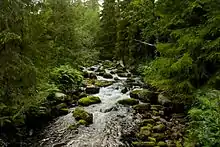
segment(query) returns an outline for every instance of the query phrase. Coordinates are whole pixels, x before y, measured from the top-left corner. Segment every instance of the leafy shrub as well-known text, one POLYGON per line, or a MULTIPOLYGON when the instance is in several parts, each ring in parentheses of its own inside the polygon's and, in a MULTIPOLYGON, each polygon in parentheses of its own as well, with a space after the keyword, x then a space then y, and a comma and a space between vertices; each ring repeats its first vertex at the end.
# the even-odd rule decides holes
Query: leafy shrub
POLYGON ((197 100, 198 100, 195 107, 190 110, 189 113, 190 121, 188 131, 188 138, 186 142, 186 146, 192 146, 192 142, 194 146, 196 142, 199 146, 210 147, 215 147, 220 146, 220 102, 220 91, 214 90, 202 90, 204 91, 199 91, 197 95, 197 100))
POLYGON ((54 69, 51 73, 51 78, 54 83, 62 90, 63 90, 72 89, 70 88, 76 89, 82 84, 83 78, 82 73, 68 65, 63 65, 59 67, 54 69))

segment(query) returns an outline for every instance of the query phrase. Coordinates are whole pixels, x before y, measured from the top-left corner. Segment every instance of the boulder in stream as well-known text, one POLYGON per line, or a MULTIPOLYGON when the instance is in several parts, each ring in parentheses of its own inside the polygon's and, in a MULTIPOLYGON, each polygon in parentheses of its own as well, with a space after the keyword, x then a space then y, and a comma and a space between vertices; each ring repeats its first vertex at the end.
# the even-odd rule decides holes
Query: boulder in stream
POLYGON ((113 84, 113 81, 97 80, 96 79, 95 84, 96 86, 101 87, 105 87, 109 86, 113 84))
POLYGON ((77 121, 84 120, 89 124, 93 123, 93 114, 87 112, 82 108, 79 107, 77 108, 73 111, 73 115, 77 121))
POLYGON ((97 79, 97 77, 95 73, 95 72, 88 71, 84 71, 83 74, 84 78, 97 79))
POLYGON ((89 96, 79 99, 78 104, 84 106, 88 106, 92 104, 96 104, 101 102, 100 98, 96 96, 89 96))
POLYGON ((117 77, 114 77, 115 82, 116 81, 121 80, 117 77))
POLYGON ((151 131, 153 126, 149 124, 146 126, 144 126, 140 128, 140 132, 138 134, 138 138, 140 138, 140 139, 145 141, 149 139, 147 138, 151 135, 151 131))
POLYGON ((167 127, 163 124, 161 124, 154 126, 153 129, 155 132, 163 132, 166 128, 167 127))
POLYGON ((158 98, 157 97, 157 93, 150 91, 146 89, 136 89, 138 90, 134 90, 130 92, 130 97, 137 99, 141 100, 140 101, 148 103, 149 102, 153 104, 153 103, 157 103, 158 98))
POLYGON ((86 87, 86 93, 89 94, 95 94, 99 93, 100 88, 96 86, 92 85, 90 85, 86 87))
POLYGON ((159 141, 157 144, 157 146, 162 147, 167 147, 167 143, 166 143, 163 141, 159 141))
POLYGON ((67 104, 63 103, 58 104, 55 108, 56 108, 56 112, 57 114, 55 115, 64 115, 68 114, 69 110, 68 112, 67 104))
POLYGON ((128 99, 119 100, 118 102, 119 104, 133 106, 131 105, 136 105, 140 102, 138 100, 131 98, 126 98, 128 99))
POLYGON ((114 77, 109 73, 104 73, 103 77, 107 79, 112 79, 114 77))
POLYGON ((121 77, 128 77, 128 74, 126 73, 118 73, 118 76, 121 77))
POLYGON ((150 110, 151 106, 150 103, 142 103, 144 104, 140 104, 133 106, 133 109, 138 113, 143 113, 149 110, 150 110))

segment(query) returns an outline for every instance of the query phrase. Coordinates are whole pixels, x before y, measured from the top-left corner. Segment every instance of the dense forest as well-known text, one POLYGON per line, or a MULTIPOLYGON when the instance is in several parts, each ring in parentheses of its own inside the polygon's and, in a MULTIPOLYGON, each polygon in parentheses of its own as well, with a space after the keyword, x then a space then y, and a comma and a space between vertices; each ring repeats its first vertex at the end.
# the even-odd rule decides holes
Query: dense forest
POLYGON ((39 115, 45 118, 40 120, 46 122, 53 118, 59 116, 61 112, 53 111, 59 104, 55 99, 54 92, 62 92, 68 95, 72 91, 77 91, 83 84, 84 75, 81 70, 82 66, 88 67, 106 60, 110 62, 122 61, 127 69, 140 76, 144 83, 156 91, 163 93, 173 101, 184 103, 184 110, 188 120, 184 136, 184 146, 197 146, 216 147, 220 145, 220 74, 220 0, 126 0, 122 1, 106 0, 102 3, 96 0, 81 1, 63 0, 44 0, 40 1, 28 0, 2 0, 0 4, 0 107, 0 127, 1 131, 0 146, 9 141, 13 144, 23 137, 28 129, 36 126, 36 119, 39 115), (45 106, 52 109, 45 110, 45 106))

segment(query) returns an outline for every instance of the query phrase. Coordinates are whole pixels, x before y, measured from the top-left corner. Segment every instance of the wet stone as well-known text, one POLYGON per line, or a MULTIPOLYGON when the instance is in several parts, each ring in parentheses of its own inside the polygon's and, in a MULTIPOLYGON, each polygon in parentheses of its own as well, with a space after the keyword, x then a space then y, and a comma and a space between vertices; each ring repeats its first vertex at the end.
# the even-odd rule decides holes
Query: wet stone
POLYGON ((89 86, 87 86, 86 89, 86 93, 89 94, 94 94, 99 93, 100 88, 93 85, 89 86))

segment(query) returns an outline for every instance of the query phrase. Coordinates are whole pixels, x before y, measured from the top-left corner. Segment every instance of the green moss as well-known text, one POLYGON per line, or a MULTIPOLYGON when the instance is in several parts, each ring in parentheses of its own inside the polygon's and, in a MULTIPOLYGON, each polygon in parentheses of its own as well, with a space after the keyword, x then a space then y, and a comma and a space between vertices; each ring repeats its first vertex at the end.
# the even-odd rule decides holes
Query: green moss
POLYGON ((132 142, 132 145, 135 147, 154 147, 155 146, 155 142, 132 142))
POLYGON ((146 125, 148 126, 146 126, 141 127, 140 131, 141 129, 141 132, 145 130, 152 130, 153 126, 154 125, 148 124, 146 125))
POLYGON ((167 127, 163 124, 159 124, 159 125, 153 127, 153 130, 157 132, 161 132, 165 130, 166 128, 167 127))
POLYGON ((155 124, 155 121, 152 119, 144 119, 141 124, 141 126, 145 126, 149 124, 155 124))
POLYGON ((69 112, 68 108, 63 108, 59 110, 59 112, 61 115, 65 115, 69 113, 69 112))
POLYGON ((75 124, 71 125, 69 125, 68 130, 73 130, 77 129, 77 125, 75 124))
POLYGON ((148 140, 151 142, 155 142, 156 144, 156 138, 150 137, 148 137, 148 140))
POLYGON ((87 97, 89 95, 87 94, 83 92, 84 93, 80 93, 79 98, 87 97))
POLYGON ((101 87, 105 87, 109 86, 113 84, 113 81, 104 81, 96 80, 95 83, 96 86, 101 87))
POLYGON ((84 120, 82 119, 78 121, 77 125, 82 125, 87 126, 89 124, 84 120))
POLYGON ((128 99, 119 100, 118 103, 124 105, 130 105, 130 106, 138 104, 140 102, 137 100, 132 98, 128 98, 128 99))
POLYGON ((140 132, 138 135, 140 139, 145 140, 147 140, 150 135, 151 135, 151 131, 153 126, 149 124, 147 126, 141 127, 140 132))
POLYGON ((153 92, 146 89, 138 89, 140 90, 135 90, 131 91, 130 96, 137 99, 142 100, 140 101, 145 102, 148 103, 146 102, 156 103, 157 101, 157 94, 153 92))
POLYGON ((82 108, 78 108, 80 107, 76 108, 73 112, 73 115, 77 121, 81 120, 85 120, 88 124, 91 124, 93 121, 93 115, 92 114, 87 112, 82 108))
POLYGON ((156 140, 164 140, 165 138, 165 134, 163 133, 153 133, 152 132, 151 137, 158 139, 156 140))
POLYGON ((140 104, 133 106, 133 108, 136 112, 141 113, 143 113, 149 110, 150 110, 150 106, 151 108, 150 103, 146 103, 144 104, 140 104))
POLYGON ((161 105, 151 105, 151 110, 162 110, 163 108, 163 106, 161 105))
POLYGON ((83 98, 82 98, 78 101, 79 105, 86 106, 88 106, 92 104, 96 104, 101 102, 100 98, 95 96, 88 96, 83 98))
POLYGON ((183 147, 180 141, 176 141, 176 147, 183 147))
POLYGON ((152 111, 154 112, 152 112, 154 116, 158 116, 159 114, 159 112, 155 110, 152 111))
POLYGON ((56 108, 58 110, 62 109, 63 108, 67 108, 67 105, 65 103, 61 103, 57 105, 56 108))
POLYGON ((167 143, 166 143, 163 141, 159 141, 157 144, 157 146, 162 147, 167 147, 167 143))

